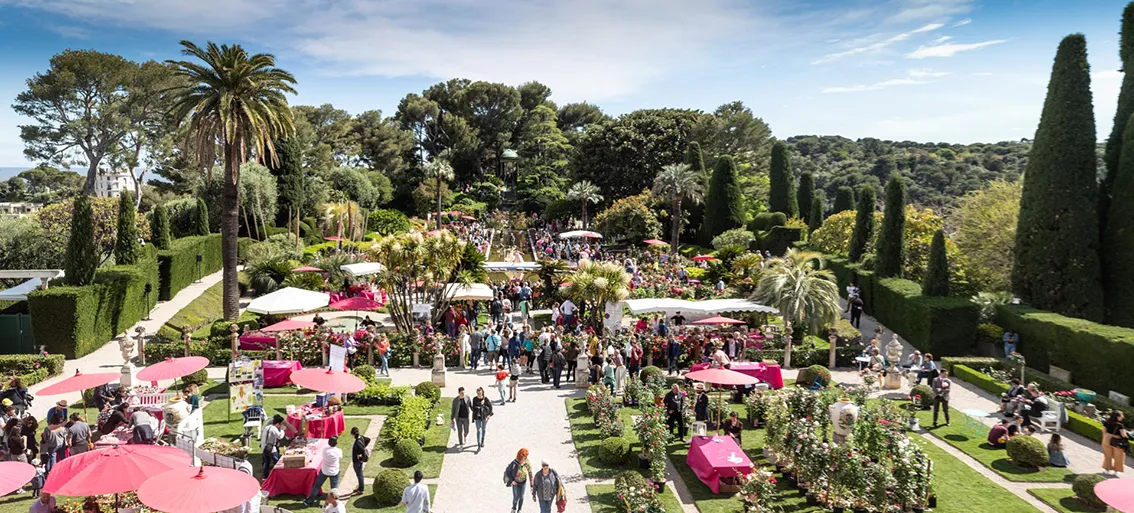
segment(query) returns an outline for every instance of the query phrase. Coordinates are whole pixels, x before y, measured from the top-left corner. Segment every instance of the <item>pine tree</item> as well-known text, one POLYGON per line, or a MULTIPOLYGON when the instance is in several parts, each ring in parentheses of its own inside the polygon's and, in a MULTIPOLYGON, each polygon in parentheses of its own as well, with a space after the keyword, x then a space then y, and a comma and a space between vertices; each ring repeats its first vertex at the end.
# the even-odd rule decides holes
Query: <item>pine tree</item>
POLYGON ((876 195, 874 188, 869 185, 862 185, 858 194, 857 214, 848 252, 851 262, 859 262, 866 251, 867 246, 872 238, 875 227, 874 213, 875 209, 876 195))
POLYGON ((1100 276, 1099 246, 1098 186, 1096 180, 1096 140, 1085 38, 1080 33, 1064 37, 1055 57, 1047 95, 1029 158, 1028 167, 1024 179, 1016 237, 1013 289, 1018 296, 1035 307, 1069 316, 1099 321, 1103 318, 1104 307, 1100 276))
POLYGON ((136 222, 136 210, 132 193, 123 190, 119 198, 116 237, 114 250, 115 262, 119 265, 134 265, 140 257, 139 234, 136 222))
POLYGON ((744 226, 744 214, 735 164, 732 158, 726 155, 718 158, 709 186, 708 193, 705 200, 705 227, 704 231, 710 239, 730 229, 744 226))
POLYGON ((832 212, 832 214, 855 209, 856 204, 854 190, 848 186, 842 186, 838 188, 832 212))
POLYGON ((771 154, 771 162, 769 174, 769 212, 782 212, 791 219, 799 216, 798 198, 796 196, 794 180, 790 165, 790 156, 786 145, 782 142, 776 142, 773 146, 771 154))
POLYGON ((797 197, 797 203, 800 215, 806 223, 810 224, 812 200, 815 194, 814 179, 810 172, 806 171, 801 174, 798 186, 797 197))
POLYGON ((98 265, 99 259, 98 251, 95 244, 93 214, 90 196, 80 195, 75 198, 72 207, 72 215, 69 239, 64 261, 64 270, 68 284, 79 286, 86 285, 92 282, 98 265))
POLYGON ((949 271, 945 243, 944 232, 941 228, 935 232, 931 243, 926 275, 922 284, 922 294, 926 296, 949 296, 949 271))
POLYGON ((1108 215, 1109 221, 1103 232, 1101 258, 1103 269, 1103 281, 1107 323, 1121 326, 1134 327, 1134 311, 1130 307, 1134 298, 1134 268, 1131 264, 1134 253, 1134 113, 1126 123, 1120 163, 1113 185, 1113 194, 1108 215))
POLYGON ((272 174, 276 177, 278 194, 278 205, 275 223, 279 226, 287 226, 295 221, 296 213, 302 210, 305 201, 304 174, 302 163, 302 147, 296 137, 288 137, 277 141, 274 146, 276 150, 276 166, 271 168, 272 174))
MULTIPOLYGON (((1107 172, 1099 190, 1099 205, 1100 231, 1105 235, 1111 200, 1115 193, 1114 185, 1120 164, 1120 159, 1124 144, 1124 131, 1128 120, 1134 113, 1134 2, 1130 2, 1124 9, 1120 34, 1120 61, 1122 65, 1123 77, 1119 94, 1112 130, 1105 147, 1104 160, 1107 172)), ((1100 258, 1106 259, 1105 251, 1100 258)))
POLYGON ((154 209, 151 228, 152 234, 152 243, 159 249, 169 249, 172 241, 169 216, 166 207, 162 204, 157 204, 154 209))
POLYGON ((208 208, 205 202, 202 198, 198 198, 196 206, 195 235, 210 235, 209 215, 208 208))
POLYGON ((816 194, 812 199, 808 224, 809 232, 813 232, 821 226, 824 220, 823 211, 823 198, 816 194))
POLYGON ((886 187, 886 196, 881 230, 876 241, 874 270, 879 277, 901 277, 902 273, 904 246, 905 212, 906 194, 904 182, 895 174, 890 177, 886 187))

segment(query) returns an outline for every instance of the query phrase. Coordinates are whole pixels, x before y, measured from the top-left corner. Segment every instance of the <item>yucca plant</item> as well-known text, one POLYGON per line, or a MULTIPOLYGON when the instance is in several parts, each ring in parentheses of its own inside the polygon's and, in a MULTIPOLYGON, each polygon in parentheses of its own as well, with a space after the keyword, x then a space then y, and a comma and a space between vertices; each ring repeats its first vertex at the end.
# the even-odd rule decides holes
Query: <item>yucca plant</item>
MULTIPOLYGON (((760 277, 753 299, 778 309, 784 320, 786 335, 790 335, 793 324, 807 326, 811 332, 833 324, 840 316, 839 296, 835 276, 828 270, 823 268, 822 255, 816 252, 802 251, 792 247, 784 256, 771 259, 760 277)), ((791 336, 785 336, 785 346, 784 367, 790 367, 791 347, 791 336)))

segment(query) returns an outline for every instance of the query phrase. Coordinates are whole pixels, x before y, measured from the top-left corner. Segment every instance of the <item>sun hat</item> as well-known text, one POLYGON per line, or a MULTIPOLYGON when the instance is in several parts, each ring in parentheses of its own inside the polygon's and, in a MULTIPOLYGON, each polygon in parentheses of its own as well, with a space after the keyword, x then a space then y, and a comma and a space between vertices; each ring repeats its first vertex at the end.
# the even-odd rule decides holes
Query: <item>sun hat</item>
POLYGON ((61 400, 56 403, 57 406, 66 407, 69 405, 65 399, 63 400, 61 400))

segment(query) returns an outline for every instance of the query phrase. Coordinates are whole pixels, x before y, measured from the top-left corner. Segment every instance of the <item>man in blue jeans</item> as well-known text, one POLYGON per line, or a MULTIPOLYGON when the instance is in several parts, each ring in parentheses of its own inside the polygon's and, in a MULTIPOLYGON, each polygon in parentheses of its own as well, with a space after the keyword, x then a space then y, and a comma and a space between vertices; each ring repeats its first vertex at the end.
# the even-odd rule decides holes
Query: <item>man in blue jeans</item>
POLYGON ((671 375, 679 372, 679 358, 682 351, 680 342, 670 335, 666 348, 666 355, 668 362, 668 373, 671 375))
POLYGON ((337 447, 337 437, 330 437, 328 441, 329 446, 323 450, 323 458, 319 474, 316 478, 312 489, 309 495, 304 502, 306 506, 314 506, 316 498, 321 491, 323 483, 329 479, 331 484, 331 489, 337 489, 339 481, 340 467, 340 463, 343 456, 342 450, 337 447))
POLYGON ((1007 358, 1013 353, 1017 352, 1017 348, 1019 340, 1019 335, 1014 331, 1005 331, 1002 337, 1004 346, 1005 356, 1007 358))
POLYGON ((358 486, 355 493, 361 495, 364 491, 364 477, 363 473, 364 465, 368 460, 369 454, 368 446, 370 442, 369 438, 362 435, 358 427, 351 427, 351 434, 355 439, 352 449, 352 466, 358 482, 358 486))

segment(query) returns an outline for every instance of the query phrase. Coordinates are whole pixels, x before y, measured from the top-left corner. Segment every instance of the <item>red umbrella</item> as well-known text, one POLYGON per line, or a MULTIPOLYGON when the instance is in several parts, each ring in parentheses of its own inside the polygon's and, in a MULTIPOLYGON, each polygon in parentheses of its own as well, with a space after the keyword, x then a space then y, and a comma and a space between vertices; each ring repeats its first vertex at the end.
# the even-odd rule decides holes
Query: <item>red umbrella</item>
POLYGON ((183 450, 168 446, 140 445, 117 446, 89 451, 69 457, 54 466, 49 474, 43 489, 44 492, 65 496, 81 496, 114 494, 137 490, 151 476, 177 468, 187 467, 190 461, 188 455, 183 450))
POLYGON ((201 370, 207 367, 209 363, 208 357, 193 356, 192 357, 168 358, 164 361, 149 366, 138 372, 136 376, 139 381, 156 381, 166 379, 176 379, 193 373, 201 370))
POLYGON ((1121 479, 1110 479, 1097 483, 1094 488, 1094 492, 1097 497, 1116 511, 1127 513, 1134 512, 1134 487, 1129 480, 1121 479))
POLYGON ((649 245, 665 245, 669 244, 665 242, 657 239, 647 239, 649 240, 644 240, 643 243, 649 245))
POLYGON ((144 504, 155 510, 167 513, 208 513, 227 510, 246 503, 260 491, 260 484, 254 477, 238 470, 219 467, 188 467, 174 469, 152 477, 144 482, 138 490, 138 498, 144 504))
POLYGON ((77 370, 75 375, 64 380, 41 389, 37 394, 46 396, 63 394, 90 389, 107 384, 119 379, 122 375, 119 373, 98 373, 84 374, 77 370))
POLYGON ((703 261, 716 260, 716 257, 715 257, 711 255, 698 255, 692 258, 693 261, 703 261))
POLYGON ((691 324, 698 325, 713 325, 736 324, 745 324, 747 322, 722 316, 716 316, 696 321, 691 324))
POLYGON ((293 383, 301 387, 323 392, 342 393, 354 393, 365 389, 365 382, 356 376, 343 372, 330 369, 312 368, 305 368, 291 373, 290 378, 293 383))
POLYGON ((360 296, 356 296, 350 298, 344 299, 331 304, 330 307, 337 310, 376 310, 382 307, 382 305, 376 301, 360 296))
POLYGON ((321 272, 324 270, 318 267, 308 266, 303 266, 292 269, 291 271, 296 273, 313 272, 321 272))
POLYGON ((341 242, 348 241, 348 239, 337 236, 331 236, 329 237, 324 237, 325 242, 326 241, 330 241, 341 242))
POLYGON ((261 329, 260 332, 275 332, 299 330, 310 328, 316 326, 316 323, 309 321, 303 321, 287 319, 261 329))
POLYGON ((4 495, 20 489, 32 479, 36 472, 35 467, 27 463, 12 461, 0 462, 0 495, 4 495))
POLYGON ((687 379, 724 386, 734 386, 753 385, 759 383, 759 379, 752 376, 727 369, 718 368, 714 369, 706 369, 690 372, 683 376, 687 379))

